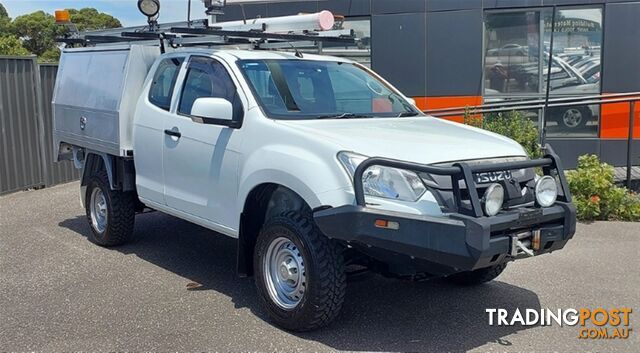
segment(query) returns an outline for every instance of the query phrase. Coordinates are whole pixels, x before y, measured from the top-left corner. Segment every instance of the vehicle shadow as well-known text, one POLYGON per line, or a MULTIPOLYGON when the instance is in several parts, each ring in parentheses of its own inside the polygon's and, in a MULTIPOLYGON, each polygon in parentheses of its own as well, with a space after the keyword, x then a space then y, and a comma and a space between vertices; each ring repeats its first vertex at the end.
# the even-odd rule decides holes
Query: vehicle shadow
MULTIPOLYGON (((319 342, 338 350, 361 351, 432 351, 451 352, 466 351, 493 342, 506 347, 512 344, 504 337, 531 327, 515 326, 489 326, 486 308, 503 308, 512 313, 518 308, 540 309, 539 297, 532 291, 499 281, 476 287, 462 287, 451 285, 444 281, 412 282, 385 278, 371 273, 350 278, 345 301, 341 315, 332 326, 316 331, 305 333, 294 333, 298 337, 319 342)), ((113 250, 127 254, 131 254, 188 279, 199 284, 197 290, 213 290, 231 297, 236 308, 248 308, 256 315, 264 320, 268 320, 266 313, 259 307, 252 279, 240 279, 235 276, 235 240, 215 233, 190 223, 158 212, 136 216, 135 240, 131 243, 113 250)), ((62 221, 60 225, 86 237, 91 231, 84 216, 62 221)))

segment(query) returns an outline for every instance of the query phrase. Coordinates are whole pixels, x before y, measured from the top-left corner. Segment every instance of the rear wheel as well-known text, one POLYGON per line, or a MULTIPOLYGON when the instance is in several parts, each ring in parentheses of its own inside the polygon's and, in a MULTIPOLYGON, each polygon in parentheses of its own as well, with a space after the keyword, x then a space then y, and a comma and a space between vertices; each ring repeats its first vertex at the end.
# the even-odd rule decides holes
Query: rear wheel
POLYGON ((463 272, 459 273, 446 277, 447 281, 460 285, 470 286, 479 285, 491 281, 498 277, 504 270, 507 264, 503 263, 498 265, 490 267, 480 269, 472 271, 463 272))
POLYGON ((132 236, 134 227, 136 199, 134 193, 115 190, 111 190, 107 174, 105 171, 98 171, 91 176, 88 183, 85 202, 86 208, 86 215, 92 230, 91 234, 89 234, 89 240, 101 246, 107 247, 120 245, 126 243, 132 236))
POLYGON ((346 280, 341 247, 319 232, 312 218, 297 212, 288 212, 267 221, 261 230, 254 252, 254 269, 256 285, 261 303, 275 323, 283 328, 295 331, 308 331, 328 325, 337 317, 342 306, 346 288, 346 280))

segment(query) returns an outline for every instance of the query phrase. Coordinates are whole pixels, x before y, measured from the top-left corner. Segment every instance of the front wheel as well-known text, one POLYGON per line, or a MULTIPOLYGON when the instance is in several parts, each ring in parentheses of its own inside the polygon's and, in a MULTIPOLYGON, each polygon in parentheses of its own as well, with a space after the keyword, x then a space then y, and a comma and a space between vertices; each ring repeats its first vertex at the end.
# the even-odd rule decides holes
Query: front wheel
POLYGON ((96 244, 106 247, 121 245, 128 241, 131 237, 133 232, 135 219, 135 207, 136 205, 134 193, 115 190, 110 189, 108 177, 105 171, 100 171, 92 174, 87 185, 86 200, 86 215, 92 230, 91 234, 89 234, 89 240, 96 244))
POLYGON ((254 266, 255 280, 260 301, 274 322, 283 328, 295 331, 308 331, 328 325, 337 317, 342 306, 346 288, 346 279, 341 247, 322 234, 310 217, 297 212, 288 212, 267 221, 260 232, 254 252, 254 266))

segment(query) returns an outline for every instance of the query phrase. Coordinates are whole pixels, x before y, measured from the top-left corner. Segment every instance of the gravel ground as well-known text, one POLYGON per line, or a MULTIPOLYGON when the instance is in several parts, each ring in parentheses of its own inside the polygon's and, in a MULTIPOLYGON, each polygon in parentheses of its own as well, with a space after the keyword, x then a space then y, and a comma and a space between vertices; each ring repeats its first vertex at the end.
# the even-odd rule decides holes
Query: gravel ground
POLYGON ((563 251, 511 264, 499 279, 489 284, 473 288, 459 288, 440 281, 416 283, 385 278, 370 274, 351 279, 343 312, 334 325, 312 333, 296 334, 283 331, 269 324, 264 311, 258 306, 253 281, 234 277, 235 245, 233 240, 159 212, 137 216, 135 242, 116 249, 103 249, 89 243, 85 237, 90 231, 79 202, 77 182, 43 190, 17 193, 0 198, 0 351, 395 351, 562 352, 595 351, 638 352, 640 296, 640 224, 608 223, 581 224, 575 237, 563 251), (578 340, 578 327, 540 326, 489 326, 485 308, 526 309, 625 306, 637 310, 631 316, 632 335, 628 340, 578 340), (191 281, 203 285, 197 290, 186 290, 191 281))

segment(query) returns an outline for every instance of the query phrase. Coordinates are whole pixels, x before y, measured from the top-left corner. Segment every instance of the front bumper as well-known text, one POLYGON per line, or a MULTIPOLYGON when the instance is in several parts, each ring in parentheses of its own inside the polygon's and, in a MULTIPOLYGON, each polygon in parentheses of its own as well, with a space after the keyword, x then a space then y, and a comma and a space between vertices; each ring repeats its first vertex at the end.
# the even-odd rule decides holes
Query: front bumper
POLYGON ((399 256, 419 261, 431 273, 443 275, 487 267, 529 255, 513 253, 519 235, 539 231, 539 244, 533 254, 539 255, 563 248, 569 239, 573 237, 576 227, 576 213, 575 206, 568 202, 557 202, 554 206, 546 208, 521 208, 505 211, 493 217, 474 217, 457 213, 441 217, 417 216, 351 205, 317 211, 314 215, 315 220, 321 231, 328 237, 344 241, 369 253, 383 261, 399 256), (376 221, 397 222, 397 229, 382 228, 376 225, 376 221))

